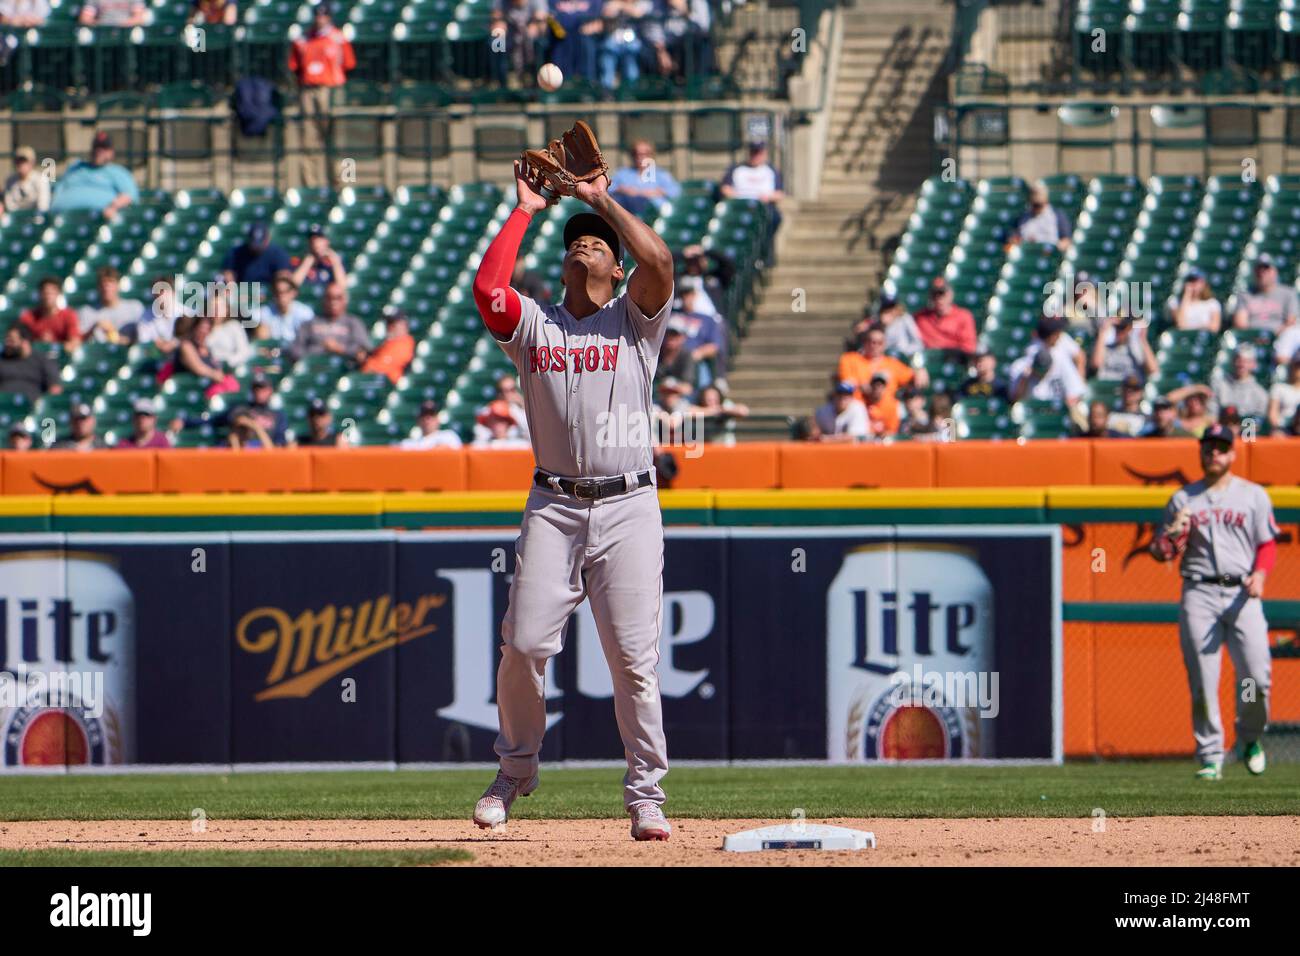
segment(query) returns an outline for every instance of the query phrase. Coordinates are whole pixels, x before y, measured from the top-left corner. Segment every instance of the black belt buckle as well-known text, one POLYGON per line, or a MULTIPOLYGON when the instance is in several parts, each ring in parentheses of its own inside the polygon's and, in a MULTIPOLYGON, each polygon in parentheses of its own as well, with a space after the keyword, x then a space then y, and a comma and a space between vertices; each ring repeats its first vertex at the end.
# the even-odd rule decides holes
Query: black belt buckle
POLYGON ((601 483, 594 480, 585 480, 573 482, 573 495, 580 500, 595 500, 601 497, 601 483))

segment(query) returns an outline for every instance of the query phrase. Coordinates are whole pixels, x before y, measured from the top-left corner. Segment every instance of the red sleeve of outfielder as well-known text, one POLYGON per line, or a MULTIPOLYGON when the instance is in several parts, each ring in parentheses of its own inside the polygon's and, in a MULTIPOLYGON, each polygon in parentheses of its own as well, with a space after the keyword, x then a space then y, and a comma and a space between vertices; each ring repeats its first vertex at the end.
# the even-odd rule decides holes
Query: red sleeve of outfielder
POLYGON ((1275 538, 1257 546, 1254 570, 1270 573, 1274 567, 1277 550, 1277 544, 1275 538))
POLYGON ((516 207, 484 254, 473 284, 473 296, 484 323, 499 338, 508 339, 512 337, 522 315, 522 307, 517 293, 509 286, 521 242, 532 217, 528 213, 516 207))

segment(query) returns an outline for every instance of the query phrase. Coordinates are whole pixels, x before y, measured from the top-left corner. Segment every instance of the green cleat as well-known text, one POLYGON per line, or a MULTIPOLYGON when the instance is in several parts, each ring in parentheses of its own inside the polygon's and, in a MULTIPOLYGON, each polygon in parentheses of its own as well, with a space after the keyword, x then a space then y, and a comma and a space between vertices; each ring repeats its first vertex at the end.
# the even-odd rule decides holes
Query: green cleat
POLYGON ((1253 775, 1261 775, 1266 770, 1266 757, 1261 745, 1257 740, 1243 746, 1240 751, 1242 760, 1249 772, 1253 775))
POLYGON ((1197 779, 1211 781, 1217 781, 1222 779, 1222 771, 1221 764, 1215 763, 1205 763, 1196 774, 1197 779))

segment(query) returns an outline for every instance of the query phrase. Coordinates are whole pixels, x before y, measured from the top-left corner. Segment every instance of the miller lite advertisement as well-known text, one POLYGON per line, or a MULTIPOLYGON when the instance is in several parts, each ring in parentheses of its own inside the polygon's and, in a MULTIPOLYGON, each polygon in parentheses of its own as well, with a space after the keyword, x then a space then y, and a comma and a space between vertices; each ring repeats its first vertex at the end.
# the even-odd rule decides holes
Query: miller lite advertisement
MULTIPOLYGON (((495 676, 514 559, 514 532, 363 532, 23 535, 0 537, 0 714, 5 766, 111 764, 406 763, 492 761, 497 725, 495 676)), ((1058 528, 671 529, 667 531, 658 672, 670 757, 678 759, 827 759, 835 761, 934 759, 1061 759, 1058 528)), ((622 756, 606 650, 585 602, 565 628, 562 651, 546 663, 544 759, 619 760, 622 756)))

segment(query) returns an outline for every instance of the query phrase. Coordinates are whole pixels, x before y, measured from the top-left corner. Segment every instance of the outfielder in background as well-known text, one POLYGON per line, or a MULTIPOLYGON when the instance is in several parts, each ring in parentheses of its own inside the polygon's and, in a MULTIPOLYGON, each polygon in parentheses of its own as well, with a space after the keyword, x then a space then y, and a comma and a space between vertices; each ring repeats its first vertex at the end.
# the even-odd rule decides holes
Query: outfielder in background
POLYGON ((673 259, 665 243, 645 224, 610 199, 606 174, 570 188, 595 211, 570 217, 564 229, 563 302, 544 307, 508 286, 520 245, 531 218, 558 200, 542 192, 551 182, 523 158, 515 166, 518 204, 484 255, 474 283, 475 299, 484 322, 517 368, 537 466, 516 545, 515 569, 501 631, 503 646, 497 677, 499 774, 475 807, 474 822, 484 828, 505 824, 515 797, 529 795, 538 785, 539 752, 546 727, 544 676, 546 661, 560 651, 567 621, 585 597, 589 601, 612 677, 616 717, 628 764, 623 793, 634 839, 667 840, 671 830, 661 808, 665 798, 660 782, 668 767, 657 671, 662 594, 663 528, 654 479, 650 431, 654 369, 673 300, 673 259), (624 277, 622 248, 637 261, 623 294, 614 294, 624 277))
POLYGON ((1182 591, 1179 618, 1180 642, 1191 690, 1193 727, 1202 780, 1221 780, 1224 746, 1218 694, 1222 645, 1226 643, 1236 676, 1236 732, 1240 756, 1252 775, 1265 772, 1265 757, 1260 740, 1267 724, 1271 668, 1267 623, 1261 606, 1265 580, 1275 561, 1277 529, 1269 496, 1263 487, 1230 473, 1235 457, 1233 432, 1223 425, 1210 425, 1200 439, 1200 459, 1204 477, 1177 490, 1166 506, 1163 525, 1150 547, 1157 560, 1169 561, 1181 554, 1182 591))

